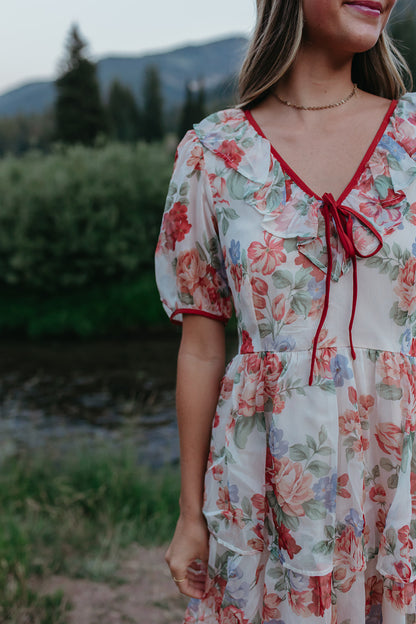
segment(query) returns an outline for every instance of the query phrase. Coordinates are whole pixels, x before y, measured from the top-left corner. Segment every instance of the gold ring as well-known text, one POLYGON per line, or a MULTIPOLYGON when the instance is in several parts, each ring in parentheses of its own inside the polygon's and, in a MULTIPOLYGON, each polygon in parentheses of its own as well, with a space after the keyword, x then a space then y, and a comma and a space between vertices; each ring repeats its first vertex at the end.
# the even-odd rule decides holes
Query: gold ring
POLYGON ((186 581, 186 577, 182 579, 177 579, 173 576, 172 575, 172 580, 176 583, 184 583, 182 582, 186 581))

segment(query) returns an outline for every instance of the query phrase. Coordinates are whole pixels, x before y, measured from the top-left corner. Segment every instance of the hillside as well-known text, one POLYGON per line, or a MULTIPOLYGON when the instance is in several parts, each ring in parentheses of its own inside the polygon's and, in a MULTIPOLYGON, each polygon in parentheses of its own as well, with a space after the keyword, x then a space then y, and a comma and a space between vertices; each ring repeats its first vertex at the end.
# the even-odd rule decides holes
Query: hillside
MULTIPOLYGON (((185 83, 191 80, 204 79, 207 90, 215 90, 237 72, 245 51, 247 40, 238 36, 199 45, 191 45, 170 51, 134 57, 106 57, 97 62, 97 72, 100 86, 105 99, 112 81, 116 79, 130 87, 140 101, 141 85, 145 68, 149 65, 156 65, 160 72, 166 107, 170 108, 182 102, 185 83)), ((0 95, 0 117, 7 117, 19 114, 42 113, 53 105, 55 94, 53 80, 49 82, 34 82, 26 84, 0 95)))

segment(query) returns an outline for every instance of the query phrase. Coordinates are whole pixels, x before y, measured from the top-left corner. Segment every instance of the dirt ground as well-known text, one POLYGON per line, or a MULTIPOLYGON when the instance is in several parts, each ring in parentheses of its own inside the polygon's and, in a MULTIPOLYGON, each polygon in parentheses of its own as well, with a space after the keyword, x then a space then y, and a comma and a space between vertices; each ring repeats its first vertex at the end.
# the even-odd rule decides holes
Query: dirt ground
POLYGON ((170 577, 168 569, 163 559, 164 548, 147 549, 136 546, 132 550, 128 559, 123 563, 117 576, 121 579, 118 584, 110 584, 82 579, 72 579, 62 576, 54 576, 44 579, 36 589, 44 595, 61 589, 73 606, 68 619, 70 624, 181 624, 188 599, 179 594, 170 577))

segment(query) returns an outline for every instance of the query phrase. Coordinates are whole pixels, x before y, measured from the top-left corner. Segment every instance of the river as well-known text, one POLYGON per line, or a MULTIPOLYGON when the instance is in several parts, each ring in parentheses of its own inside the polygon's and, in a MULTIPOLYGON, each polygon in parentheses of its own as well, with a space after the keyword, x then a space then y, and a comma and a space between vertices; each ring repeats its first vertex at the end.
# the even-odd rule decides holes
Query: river
MULTIPOLYGON (((69 450, 79 443, 105 441, 117 445, 128 439, 137 449, 137 461, 154 467, 178 461, 178 436, 174 401, 176 356, 180 338, 179 331, 173 328, 132 338, 92 340, 54 340, 30 341, 2 340, 0 350, 0 460, 21 449, 58 448, 69 450)), ((228 351, 233 352, 233 340, 228 340, 228 351)))

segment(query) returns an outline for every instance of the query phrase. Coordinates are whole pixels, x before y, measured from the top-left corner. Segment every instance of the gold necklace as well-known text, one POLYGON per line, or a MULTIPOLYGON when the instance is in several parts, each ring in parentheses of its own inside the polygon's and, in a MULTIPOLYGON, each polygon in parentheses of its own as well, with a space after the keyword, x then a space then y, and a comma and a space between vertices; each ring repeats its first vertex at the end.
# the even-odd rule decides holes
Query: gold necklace
POLYGON ((287 106, 294 108, 298 110, 304 110, 308 111, 313 110, 322 110, 334 108, 338 107, 346 103, 356 94, 357 90, 357 84, 354 84, 351 93, 346 97, 337 102, 328 105, 320 106, 303 106, 295 104, 281 98, 278 94, 273 91, 271 93, 278 101, 287 106))

